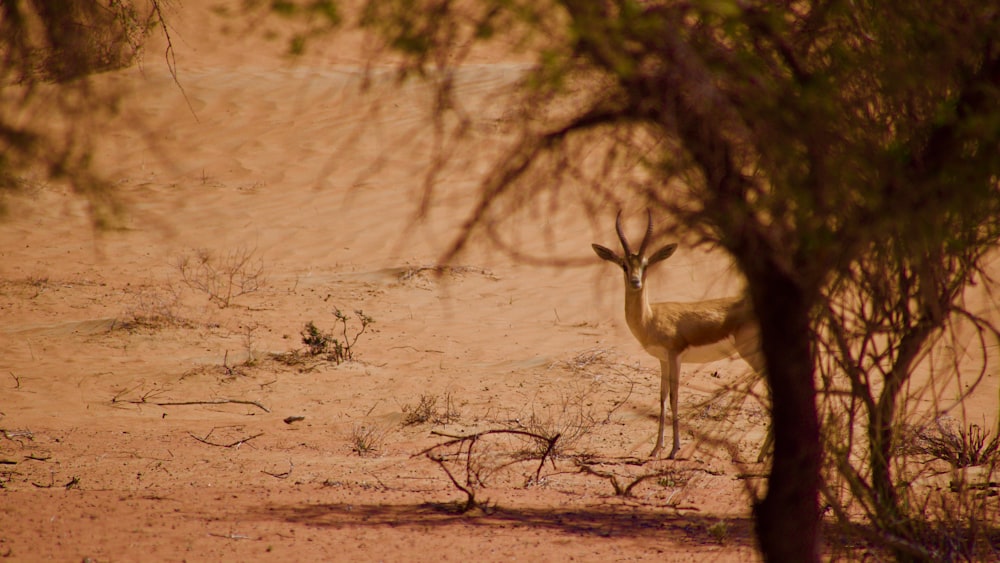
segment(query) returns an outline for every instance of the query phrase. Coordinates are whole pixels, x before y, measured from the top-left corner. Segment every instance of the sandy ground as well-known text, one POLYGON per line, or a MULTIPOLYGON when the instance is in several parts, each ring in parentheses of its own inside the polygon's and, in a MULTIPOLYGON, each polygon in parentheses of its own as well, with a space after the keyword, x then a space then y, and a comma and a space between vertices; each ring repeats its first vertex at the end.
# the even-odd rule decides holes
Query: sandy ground
MULTIPOLYGON (((766 427, 763 409, 751 401, 725 408, 707 399, 723 385, 736 383, 749 369, 736 358, 685 364, 682 383, 683 448, 679 461, 647 461, 655 434, 658 364, 634 343, 623 320, 620 273, 591 255, 590 242, 615 245, 612 207, 598 226, 569 206, 556 214, 513 223, 527 251, 593 262, 565 269, 529 266, 476 245, 449 271, 432 268, 473 203, 473 190, 498 146, 494 136, 503 115, 490 98, 517 76, 517 62, 483 60, 462 70, 460 90, 478 131, 455 155, 426 221, 411 226, 433 142, 427 119, 425 89, 383 83, 362 95, 357 60, 348 48, 331 47, 289 65, 274 42, 206 32, 229 26, 211 10, 185 7, 173 17, 182 95, 159 59, 100 79, 128 91, 118 118, 98 131, 97 168, 116 181, 129 208, 121 228, 95 233, 84 205, 52 185, 33 190, 11 202, 12 215, 0 227, 0 556, 16 560, 279 560, 410 561, 667 560, 754 561, 748 492, 765 467, 752 463, 766 427), (474 474, 479 508, 463 513, 456 509, 466 498, 439 465, 420 452, 458 436, 492 429, 562 434, 556 452, 539 468, 536 442, 506 433, 481 439, 469 466, 442 457, 459 482, 474 474), (347 314, 349 338, 360 329, 357 309, 375 320, 351 347, 356 359, 342 364, 289 354, 305 348, 300 334, 307 322, 339 334, 335 308, 347 314), (230 271, 244 276, 245 291, 222 305, 208 297, 226 294, 230 271), (728 447, 697 439, 707 431, 726 435, 728 447), (647 475, 624 496, 614 492, 647 475)), ((737 286, 722 255, 684 248, 649 278, 654 297, 682 300, 722 296, 737 286)), ((629 231, 642 229, 637 209, 629 231)))

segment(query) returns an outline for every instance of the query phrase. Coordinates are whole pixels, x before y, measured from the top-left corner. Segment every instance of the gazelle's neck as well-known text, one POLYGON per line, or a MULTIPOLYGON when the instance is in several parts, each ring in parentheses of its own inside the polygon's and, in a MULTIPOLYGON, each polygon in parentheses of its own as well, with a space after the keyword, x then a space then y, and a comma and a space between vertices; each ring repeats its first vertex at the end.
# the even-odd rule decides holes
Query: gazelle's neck
POLYGON ((627 323, 632 333, 640 342, 644 342, 646 337, 649 322, 652 316, 652 311, 648 301, 645 285, 640 289, 633 289, 626 284, 625 295, 625 314, 627 323))

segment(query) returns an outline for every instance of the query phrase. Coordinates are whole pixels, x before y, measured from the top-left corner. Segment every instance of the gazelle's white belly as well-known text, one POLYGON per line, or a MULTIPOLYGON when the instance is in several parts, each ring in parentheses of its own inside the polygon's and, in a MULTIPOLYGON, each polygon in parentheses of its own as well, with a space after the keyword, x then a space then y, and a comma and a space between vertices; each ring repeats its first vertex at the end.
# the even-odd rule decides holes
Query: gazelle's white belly
POLYGON ((669 361, 669 353, 667 348, 661 345, 653 343, 642 346, 648 354, 662 361, 669 361))
MULTIPOLYGON (((690 347, 683 352, 682 360, 686 363, 706 363, 733 357, 738 352, 734 346, 731 337, 718 342, 704 346, 690 347)), ((644 350, 653 357, 663 361, 669 361, 669 353, 666 347, 654 343, 643 346, 644 350)))

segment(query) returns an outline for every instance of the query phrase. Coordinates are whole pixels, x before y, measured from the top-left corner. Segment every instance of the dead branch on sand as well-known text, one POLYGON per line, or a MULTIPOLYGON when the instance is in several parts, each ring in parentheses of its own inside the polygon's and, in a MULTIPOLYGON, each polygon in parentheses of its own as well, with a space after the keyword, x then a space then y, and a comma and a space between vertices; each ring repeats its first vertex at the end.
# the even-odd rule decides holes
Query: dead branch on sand
POLYGON ((268 413, 272 412, 267 407, 256 401, 251 400, 231 399, 203 400, 181 401, 148 401, 145 396, 139 399, 127 400, 121 400, 116 397, 112 399, 112 403, 120 402, 124 403, 140 405, 171 406, 212 405, 231 404, 242 404, 254 406, 268 413))
POLYGON ((470 435, 454 435, 432 430, 433 434, 451 439, 427 448, 410 457, 424 456, 438 465, 458 489, 466 495, 466 502, 460 506, 460 511, 464 513, 476 508, 489 510, 488 501, 482 502, 476 500, 476 487, 484 484, 481 474, 482 469, 474 461, 473 449, 480 440, 486 437, 505 434, 523 437, 536 441, 546 446, 541 456, 534 476, 528 480, 525 486, 540 482, 541 472, 546 461, 551 459, 551 455, 560 436, 557 434, 551 438, 527 431, 511 429, 494 429, 475 433, 470 435), (458 480, 445 463, 449 461, 459 461, 464 459, 465 476, 464 484, 458 480), (457 447, 457 451, 449 455, 439 451, 451 447, 457 447))
POLYGON ((237 447, 264 434, 263 432, 258 433, 247 437, 241 438, 231 443, 225 444, 209 441, 208 438, 214 431, 214 429, 203 438, 196 435, 190 432, 187 432, 190 436, 198 441, 208 445, 227 448, 237 447))

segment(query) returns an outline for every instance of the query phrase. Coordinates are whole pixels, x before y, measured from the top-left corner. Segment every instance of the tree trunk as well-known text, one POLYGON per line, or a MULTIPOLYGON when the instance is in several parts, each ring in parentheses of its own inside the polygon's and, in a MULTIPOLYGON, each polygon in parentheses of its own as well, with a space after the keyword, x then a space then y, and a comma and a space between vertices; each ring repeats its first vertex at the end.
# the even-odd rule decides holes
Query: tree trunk
POLYGON ((751 293, 761 330, 761 346, 766 362, 766 374, 772 402, 772 426, 774 434, 774 457, 765 498, 754 507, 757 537, 765 560, 773 562, 819 562, 819 527, 818 492, 821 463, 821 450, 810 326, 810 300, 799 285, 786 275, 772 268, 762 268, 754 272, 748 272, 751 293))
MULTIPOLYGON (((922 320, 907 329, 899 343, 892 368, 885 378, 883 388, 875 407, 869 417, 869 451, 871 462, 874 502, 881 529, 905 536, 905 531, 898 528, 904 524, 900 517, 900 505, 893 481, 891 464, 894 447, 894 426, 899 394, 912 373, 912 365, 932 333, 935 324, 926 320, 922 320)), ((897 561, 919 560, 911 551, 895 549, 894 554, 897 561)))

